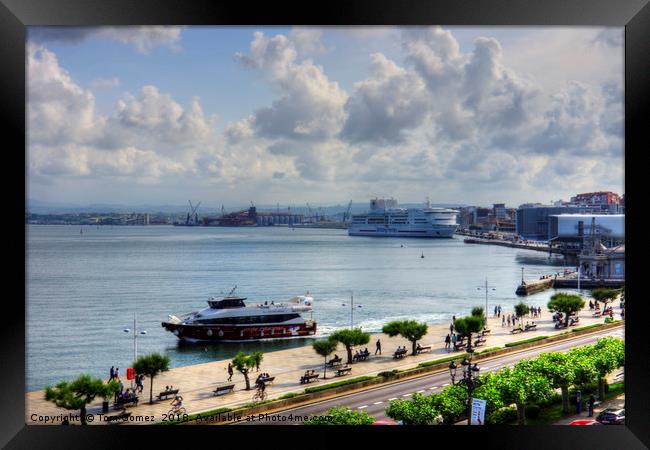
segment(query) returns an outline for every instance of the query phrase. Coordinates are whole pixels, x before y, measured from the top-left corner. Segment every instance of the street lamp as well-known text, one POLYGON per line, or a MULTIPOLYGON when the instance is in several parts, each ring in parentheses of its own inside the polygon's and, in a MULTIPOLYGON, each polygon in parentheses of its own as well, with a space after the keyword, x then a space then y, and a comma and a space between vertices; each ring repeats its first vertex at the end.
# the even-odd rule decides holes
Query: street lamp
POLYGON ((477 287, 477 290, 485 289, 485 312, 484 310, 485 315, 485 327, 487 327, 488 313, 488 289, 490 289, 493 291, 497 290, 492 286, 488 286, 488 281, 487 276, 485 282, 485 287, 477 287))
MULTIPOLYGON (((354 292, 350 291, 351 295, 351 301, 350 305, 351 311, 350 310, 351 318, 350 320, 351 322, 350 328, 352 329, 354 326, 353 316, 354 314, 354 304, 353 293, 354 292)), ((357 305, 358 308, 362 308, 362 305, 357 305)), ((342 302, 342 306, 346 306, 346 304, 342 302)))
MULTIPOLYGON (((133 361, 135 362, 137 359, 137 339, 138 335, 136 319, 136 313, 134 312, 133 332, 134 342, 134 357, 133 361)), ((144 330, 142 330, 138 332, 141 335, 146 335, 148 331, 144 330)), ((123 331, 126 333, 130 333, 132 329, 126 328, 123 331)))
POLYGON ((462 374, 463 378, 456 383, 455 380, 458 367, 453 360, 449 365, 449 368, 452 384, 463 384, 467 387, 468 395, 467 405, 468 425, 471 425, 471 399, 473 391, 476 388, 475 384, 480 369, 476 363, 472 364, 472 358, 474 350, 471 347, 471 341, 466 349, 468 356, 465 357, 461 363, 463 370, 462 374))

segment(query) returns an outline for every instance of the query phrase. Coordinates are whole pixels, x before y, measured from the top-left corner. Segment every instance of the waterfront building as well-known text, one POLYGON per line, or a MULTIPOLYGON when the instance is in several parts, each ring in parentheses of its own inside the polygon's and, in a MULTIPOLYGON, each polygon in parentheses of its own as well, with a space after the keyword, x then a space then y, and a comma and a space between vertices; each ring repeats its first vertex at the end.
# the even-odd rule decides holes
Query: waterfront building
POLYGON ((625 279, 625 245, 621 244, 609 248, 603 245, 603 236, 607 232, 607 228, 597 224, 597 217, 592 217, 589 228, 589 232, 584 234, 582 249, 578 257, 581 268, 581 272, 586 278, 605 279, 625 279))
POLYGON ((590 212, 590 208, 586 206, 547 206, 536 204, 526 204, 521 206, 517 209, 516 218, 516 233, 524 239, 528 240, 547 241, 553 237, 549 232, 549 216, 553 215, 568 214, 585 214, 590 212))
POLYGON ((508 218, 507 215, 507 211, 504 203, 498 203, 493 205, 493 214, 496 219, 500 221, 502 220, 506 220, 508 218))

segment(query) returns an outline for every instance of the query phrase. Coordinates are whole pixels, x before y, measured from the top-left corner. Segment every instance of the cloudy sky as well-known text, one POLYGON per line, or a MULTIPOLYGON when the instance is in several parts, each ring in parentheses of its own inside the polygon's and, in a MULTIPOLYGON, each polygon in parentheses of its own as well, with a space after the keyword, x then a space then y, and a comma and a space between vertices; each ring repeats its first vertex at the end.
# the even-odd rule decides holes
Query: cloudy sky
POLYGON ((623 194, 624 121, 623 112, 623 28, 563 27, 333 27, 311 28, 271 27, 173 27, 55 28, 31 27, 28 31, 27 59, 28 81, 28 198, 57 203, 184 204, 189 198, 213 206, 253 202, 286 204, 364 202, 374 195, 393 196, 404 202, 422 202, 428 195, 434 203, 488 204, 505 201, 510 207, 529 201, 548 202, 591 190, 612 190, 623 194))

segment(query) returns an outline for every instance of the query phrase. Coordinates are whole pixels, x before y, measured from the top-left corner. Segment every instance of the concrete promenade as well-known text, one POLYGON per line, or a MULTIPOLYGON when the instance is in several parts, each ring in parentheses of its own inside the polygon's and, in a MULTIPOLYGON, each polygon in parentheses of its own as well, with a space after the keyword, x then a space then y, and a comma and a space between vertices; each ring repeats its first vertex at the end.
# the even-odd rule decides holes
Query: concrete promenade
MULTIPOLYGON (((430 325, 428 333, 420 342, 423 346, 432 345, 432 352, 396 360, 392 357, 395 347, 405 345, 410 352, 411 344, 399 335, 392 338, 380 333, 372 335, 367 347, 371 354, 367 361, 353 364, 351 374, 337 378, 328 368, 327 380, 320 379, 307 385, 300 385, 299 380, 306 370, 313 369, 323 375, 323 358, 315 353, 311 345, 273 352, 265 353, 260 370, 276 377, 274 383, 267 388, 268 398, 276 398, 290 392, 301 392, 307 387, 343 380, 365 375, 375 375, 379 372, 414 367, 419 363, 446 357, 454 353, 445 349, 444 338, 449 332, 449 323, 430 325), (376 339, 381 339, 382 355, 374 356, 376 339)), ((183 396, 183 403, 189 414, 225 407, 231 407, 251 402, 254 391, 246 391, 243 375, 236 370, 231 380, 236 383, 234 393, 214 397, 212 392, 217 384, 228 380, 227 367, 229 360, 223 360, 171 369, 154 378, 154 404, 149 405, 149 378, 145 378, 144 391, 140 396, 139 405, 126 408, 135 416, 148 416, 157 422, 163 420, 163 415, 171 409, 170 400, 155 402, 155 396, 169 384, 180 390, 179 394, 183 396)), ((529 317, 523 318, 522 324, 533 321, 537 324, 537 330, 514 334, 509 333, 512 327, 502 327, 500 318, 493 317, 493 306, 489 312, 489 326, 491 333, 487 335, 487 342, 476 351, 491 347, 502 347, 507 343, 542 336, 550 336, 566 331, 565 329, 556 330, 545 306, 528 302, 532 306, 542 306, 542 317, 536 319, 529 317)), ((26 424, 43 424, 31 415, 49 416, 78 414, 78 411, 70 411, 59 408, 44 399, 44 390, 26 393, 26 424)), ((580 312, 580 324, 569 329, 605 322, 603 318, 593 318, 588 306, 580 312)), ((97 399, 87 409, 88 413, 101 413, 101 399, 97 399)), ((336 352, 345 362, 347 357, 344 346, 340 345, 336 352)), ((619 302, 614 302, 615 319, 620 319, 619 302)), ((258 373, 253 370, 250 375, 252 385, 258 373)), ((130 382, 123 378, 124 387, 130 386, 130 382)), ((118 413, 112 409, 112 400, 109 415, 118 413)), ((97 416, 93 424, 100 422, 97 416)), ((464 352, 457 352, 460 358, 464 352)))

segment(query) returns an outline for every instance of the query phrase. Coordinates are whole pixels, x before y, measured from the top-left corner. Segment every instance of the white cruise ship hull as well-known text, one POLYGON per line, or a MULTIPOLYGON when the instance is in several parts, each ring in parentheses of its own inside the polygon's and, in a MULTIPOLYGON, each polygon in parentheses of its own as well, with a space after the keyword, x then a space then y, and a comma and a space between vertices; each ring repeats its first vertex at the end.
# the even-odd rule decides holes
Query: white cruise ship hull
POLYGON ((421 227, 400 227, 361 225, 352 225, 348 230, 348 235, 353 236, 392 237, 409 237, 432 238, 451 238, 458 226, 421 227))

